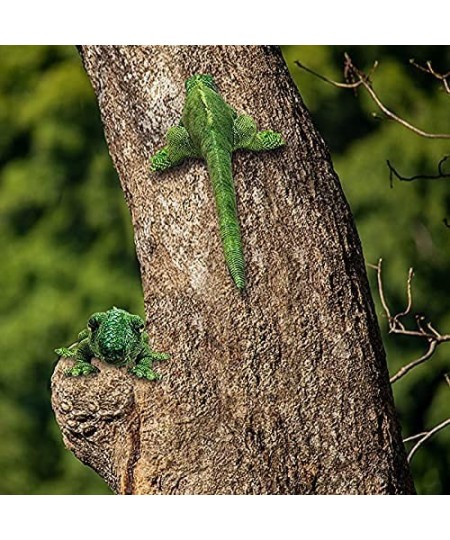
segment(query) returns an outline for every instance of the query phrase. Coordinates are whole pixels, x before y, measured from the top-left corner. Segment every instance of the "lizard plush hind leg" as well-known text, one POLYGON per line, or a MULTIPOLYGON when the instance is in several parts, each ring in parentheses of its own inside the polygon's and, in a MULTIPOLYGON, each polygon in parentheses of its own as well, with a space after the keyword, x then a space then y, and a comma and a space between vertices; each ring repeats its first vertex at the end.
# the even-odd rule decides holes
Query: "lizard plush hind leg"
POLYGON ((185 158, 192 157, 200 157, 192 142, 186 129, 181 126, 176 126, 169 129, 166 135, 167 144, 150 158, 150 169, 153 171, 163 171, 168 169, 173 166, 180 164, 185 158))
POLYGON ((272 150, 283 146, 285 142, 280 134, 271 130, 258 131, 257 128, 256 123, 252 117, 248 115, 241 115, 236 117, 233 124, 234 150, 241 149, 245 149, 253 151, 259 151, 272 150))

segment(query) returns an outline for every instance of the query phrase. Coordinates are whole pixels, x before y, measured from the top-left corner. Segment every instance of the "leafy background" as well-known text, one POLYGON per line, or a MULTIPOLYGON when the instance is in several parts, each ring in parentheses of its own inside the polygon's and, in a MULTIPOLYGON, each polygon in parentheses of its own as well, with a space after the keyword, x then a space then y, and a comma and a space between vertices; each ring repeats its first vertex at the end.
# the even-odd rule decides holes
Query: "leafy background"
MULTIPOLYGON (((52 349, 70 342, 90 313, 117 305, 143 315, 142 294, 129 214, 106 148, 95 98, 75 48, 62 46, 1 46, 0 55, 0 321, 0 494, 105 494, 111 492, 101 479, 64 449, 50 406, 49 382, 56 358, 52 349)), ((450 334, 450 277, 450 232, 441 221, 450 215, 449 180, 396 183, 390 189, 386 158, 392 161, 402 174, 433 173, 439 160, 449 152, 449 141, 422 139, 395 123, 370 116, 375 107, 365 94, 334 88, 295 67, 295 59, 332 78, 341 79, 344 50, 350 53, 358 67, 368 69, 376 58, 381 62, 375 76, 375 85, 386 104, 417 125, 430 131, 450 132, 449 98, 432 78, 415 70, 407 61, 412 57, 421 62, 431 59, 437 70, 446 71, 450 65, 450 47, 336 46, 284 46, 283 53, 300 92, 328 146, 356 220, 367 263, 384 258, 385 290, 393 311, 402 309, 405 299, 405 282, 409 266, 414 266, 414 309, 425 313, 440 331, 450 334)), ((429 363, 418 368, 394 385, 395 398, 405 436, 420 432, 450 416, 450 389, 443 378, 449 367, 450 345, 443 344, 429 363)), ((412 468, 418 492, 425 494, 450 493, 450 428, 430 440, 413 458, 412 468)), ((424 344, 418 340, 387 335, 374 280, 374 270, 368 270, 392 373, 424 352, 424 344)))

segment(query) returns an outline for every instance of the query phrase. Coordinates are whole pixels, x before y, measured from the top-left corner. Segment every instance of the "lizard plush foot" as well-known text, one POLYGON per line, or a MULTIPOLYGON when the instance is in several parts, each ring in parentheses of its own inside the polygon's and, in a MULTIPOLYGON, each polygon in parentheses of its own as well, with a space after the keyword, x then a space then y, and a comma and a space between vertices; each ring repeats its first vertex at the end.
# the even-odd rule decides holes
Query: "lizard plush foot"
POLYGON ((159 171, 163 171, 171 167, 172 165, 167 148, 163 148, 156 153, 150 160, 150 170, 154 172, 159 171))
POLYGON ((166 353, 159 353, 151 351, 151 357, 153 361, 165 361, 170 359, 170 354, 166 353))
POLYGON ((158 374, 153 371, 149 366, 141 364, 137 364, 137 365, 129 370, 129 372, 136 376, 136 377, 146 379, 151 381, 160 380, 162 376, 158 374))
POLYGON ((72 349, 65 347, 61 348, 55 349, 55 352, 58 356, 66 358, 70 358, 75 357, 77 351, 75 350, 77 349, 72 349))
POLYGON ((192 157, 201 157, 192 142, 186 129, 181 126, 174 126, 169 129, 166 135, 167 145, 162 148, 150 158, 150 170, 154 172, 166 170, 173 166, 180 164, 185 158, 192 157))
POLYGON ((284 146, 285 142, 280 134, 270 130, 265 130, 257 133, 254 144, 256 150, 272 150, 284 146))
POLYGON ((285 142, 280 134, 271 130, 258 131, 255 120, 248 115, 240 115, 235 119, 233 127, 234 149, 238 149, 240 148, 255 151, 261 151, 272 150, 282 146, 286 143, 285 142))
POLYGON ((65 371, 66 376, 74 376, 72 377, 88 375, 99 371, 97 368, 89 363, 80 361, 75 364, 75 366, 65 371))

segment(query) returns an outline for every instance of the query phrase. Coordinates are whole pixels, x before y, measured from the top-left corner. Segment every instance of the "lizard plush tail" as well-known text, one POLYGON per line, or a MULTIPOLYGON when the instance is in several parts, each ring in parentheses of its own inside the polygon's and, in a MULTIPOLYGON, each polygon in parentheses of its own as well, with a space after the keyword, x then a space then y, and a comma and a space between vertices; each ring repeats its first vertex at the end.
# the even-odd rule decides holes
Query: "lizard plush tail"
POLYGON ((242 291, 245 287, 245 268, 239 222, 238 219, 236 198, 232 174, 232 169, 231 152, 221 146, 213 136, 207 145, 206 158, 209 174, 211 180, 216 203, 220 231, 226 263, 235 284, 242 291))

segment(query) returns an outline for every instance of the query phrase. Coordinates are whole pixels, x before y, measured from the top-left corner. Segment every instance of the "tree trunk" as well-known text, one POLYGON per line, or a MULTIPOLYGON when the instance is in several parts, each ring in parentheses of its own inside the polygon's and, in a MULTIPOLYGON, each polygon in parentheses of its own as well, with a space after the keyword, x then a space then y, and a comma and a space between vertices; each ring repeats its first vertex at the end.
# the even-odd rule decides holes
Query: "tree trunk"
POLYGON ((85 463, 93 467, 117 493, 292 494, 397 494, 414 492, 396 415, 382 345, 367 280, 361 247, 351 215, 325 145, 314 126, 277 48, 260 46, 188 47, 183 46, 109 47, 85 46, 80 51, 97 96, 111 155, 118 172, 134 224, 136 249, 140 263, 150 340, 155 350, 171 352, 172 360, 156 365, 164 379, 158 383, 138 380, 124 371, 98 362, 100 375, 77 379, 65 378, 61 373, 71 360, 60 360, 53 377, 53 406, 67 446, 85 463), (192 160, 161 175, 148 173, 149 156, 164 143, 165 131, 180 119, 185 95, 184 80, 194 73, 212 73, 225 100, 237 110, 253 115, 262 130, 268 128, 281 132, 288 144, 281 151, 262 153, 241 152, 234 156, 233 166, 246 264, 247 291, 240 295, 227 272, 219 235, 215 204, 204 162, 192 160))

